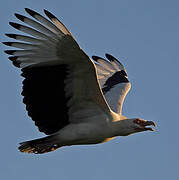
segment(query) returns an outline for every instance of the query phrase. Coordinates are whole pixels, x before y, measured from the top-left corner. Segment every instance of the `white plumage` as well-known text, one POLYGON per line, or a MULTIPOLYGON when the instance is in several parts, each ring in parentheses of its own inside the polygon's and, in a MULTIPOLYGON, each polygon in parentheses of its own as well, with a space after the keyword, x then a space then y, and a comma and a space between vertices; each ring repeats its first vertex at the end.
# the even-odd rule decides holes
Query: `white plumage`
POLYGON ((106 60, 97 56, 93 56, 95 63, 84 53, 68 30, 56 17, 46 10, 44 12, 50 21, 41 15, 34 11, 26 8, 26 12, 36 20, 17 14, 14 15, 28 26, 10 22, 11 26, 29 35, 28 36, 16 34, 5 34, 10 38, 18 40, 20 42, 4 42, 5 45, 17 48, 19 50, 6 50, 5 52, 11 56, 9 58, 15 66, 22 69, 22 76, 24 77, 22 95, 24 96, 23 101, 26 105, 27 110, 29 115, 38 127, 40 131, 48 135, 47 137, 30 141, 23 142, 19 148, 21 152, 36 153, 43 153, 51 151, 63 146, 83 144, 95 144, 105 142, 110 140, 117 136, 125 136, 130 134, 147 130, 154 130, 146 126, 151 125, 155 126, 154 122, 137 118, 129 119, 122 115, 122 105, 125 97, 129 90, 131 85, 128 79, 126 71, 124 67, 117 59, 106 53, 106 60))

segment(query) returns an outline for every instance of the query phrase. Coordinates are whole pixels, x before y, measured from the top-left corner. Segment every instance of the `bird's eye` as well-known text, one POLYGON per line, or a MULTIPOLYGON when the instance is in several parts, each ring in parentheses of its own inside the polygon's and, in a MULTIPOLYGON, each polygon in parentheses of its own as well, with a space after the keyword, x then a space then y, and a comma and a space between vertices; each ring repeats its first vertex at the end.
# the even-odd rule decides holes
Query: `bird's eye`
POLYGON ((133 122, 137 124, 140 124, 141 122, 141 120, 137 119, 136 118, 133 122))

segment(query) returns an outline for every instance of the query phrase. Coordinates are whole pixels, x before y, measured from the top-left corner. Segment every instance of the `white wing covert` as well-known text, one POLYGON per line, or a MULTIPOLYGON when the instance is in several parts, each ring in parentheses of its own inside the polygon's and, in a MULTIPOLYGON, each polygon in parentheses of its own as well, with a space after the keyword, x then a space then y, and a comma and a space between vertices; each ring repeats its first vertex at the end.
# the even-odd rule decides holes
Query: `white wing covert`
POLYGON ((122 107, 125 97, 129 91, 131 87, 131 85, 128 79, 127 74, 127 73, 124 67, 116 58, 111 55, 105 53, 107 60, 97 56, 92 56, 92 58, 95 62, 95 64, 97 68, 97 76, 99 81, 104 95, 111 109, 115 112, 119 114, 123 113, 122 112, 122 107))

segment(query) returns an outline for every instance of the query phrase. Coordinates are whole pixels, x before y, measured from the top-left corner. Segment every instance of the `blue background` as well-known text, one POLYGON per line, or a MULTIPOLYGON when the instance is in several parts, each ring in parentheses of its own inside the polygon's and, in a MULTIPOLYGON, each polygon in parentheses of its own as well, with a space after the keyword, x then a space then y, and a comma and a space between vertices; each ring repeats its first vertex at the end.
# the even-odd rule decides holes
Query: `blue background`
POLYGON ((175 0, 110 0, 92 0, 88 1, 80 0, 52 0, 48 1, 36 0, 27 1, 23 0, 8 0, 1 2, 0 11, 0 41, 8 41, 9 39, 2 34, 7 33, 18 33, 8 25, 8 22, 16 20, 12 13, 18 13, 25 14, 23 7, 29 7, 41 13, 44 7, 57 16, 70 30, 84 51, 90 56, 94 55, 103 56, 106 52, 118 57, 126 67, 130 80, 132 84, 132 88, 126 99, 124 104, 123 113, 130 118, 135 117, 140 117, 149 120, 154 120, 157 125, 157 129, 154 133, 150 132, 139 133, 128 137, 120 137, 110 142, 99 145, 66 147, 58 150, 52 153, 41 155, 30 155, 17 152, 18 142, 43 136, 34 125, 30 118, 26 114, 25 107, 22 102, 21 91, 21 83, 20 70, 13 67, 3 50, 8 49, 4 45, 0 45, 1 50, 0 57, 1 61, 0 70, 0 137, 0 179, 8 180, 11 179, 17 180, 22 179, 28 180, 33 179, 56 180, 54 179, 69 180, 74 179, 97 180, 101 179, 106 180, 112 179, 137 180, 147 180, 156 179, 169 180, 179 180, 179 143, 178 136, 179 120, 178 116, 179 108, 179 85, 178 81, 179 77, 179 9, 179 1, 175 0))

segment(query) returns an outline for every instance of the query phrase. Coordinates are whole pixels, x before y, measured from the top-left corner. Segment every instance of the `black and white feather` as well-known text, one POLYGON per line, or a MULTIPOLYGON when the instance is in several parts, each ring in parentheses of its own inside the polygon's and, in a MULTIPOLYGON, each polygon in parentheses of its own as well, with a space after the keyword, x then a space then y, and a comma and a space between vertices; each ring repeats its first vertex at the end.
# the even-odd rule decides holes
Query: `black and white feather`
POLYGON ((124 99, 131 87, 131 85, 128 79, 126 70, 125 69, 123 65, 114 57, 112 55, 106 54, 106 57, 108 60, 102 58, 97 56, 92 56, 93 60, 97 63, 95 63, 96 65, 98 77, 103 93, 104 94, 107 101, 112 110, 117 113, 120 114, 122 113, 122 107, 124 99))

